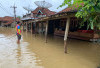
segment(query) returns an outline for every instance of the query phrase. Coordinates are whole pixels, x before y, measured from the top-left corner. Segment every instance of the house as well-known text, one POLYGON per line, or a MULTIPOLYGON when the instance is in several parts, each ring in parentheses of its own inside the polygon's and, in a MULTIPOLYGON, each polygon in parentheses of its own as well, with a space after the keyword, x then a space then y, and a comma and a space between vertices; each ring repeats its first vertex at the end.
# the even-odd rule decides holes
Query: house
MULTIPOLYGON (((89 28, 87 31, 87 22, 84 23, 84 27, 83 25, 80 29, 79 26, 80 28, 80 24, 82 20, 81 18, 76 18, 75 15, 77 11, 77 7, 79 6, 75 7, 73 6, 73 7, 68 7, 61 11, 57 13, 50 11, 49 9, 37 7, 33 12, 32 10, 33 18, 35 19, 31 20, 27 21, 28 22, 24 21, 22 22, 26 24, 25 27, 26 25, 26 31, 28 31, 29 27, 27 24, 31 24, 30 27, 32 33, 35 29, 35 34, 40 32, 42 32, 40 31, 45 32, 45 42, 47 42, 47 35, 50 34, 58 36, 63 36, 64 38, 64 50, 66 54, 67 52, 67 37, 72 38, 78 39, 91 41, 91 40, 95 39, 99 39, 100 37, 97 33, 95 33, 96 31, 89 28), (72 8, 74 7, 74 9, 72 8)), ((84 5, 82 4, 81 4, 82 6, 84 5)))
MULTIPOLYGON (((69 38, 73 38, 78 39, 91 41, 92 39, 96 39, 100 38, 100 36, 98 34, 94 33, 95 31, 89 28, 88 30, 87 27, 88 26, 86 21, 84 24, 84 26, 80 27, 80 23, 82 22, 82 19, 75 17, 75 15, 77 11, 77 7, 76 6, 73 10, 73 7, 68 7, 59 12, 53 15, 51 15, 47 17, 46 17, 36 20, 38 22, 44 21, 48 21, 48 34, 52 34, 58 36, 65 36, 66 24, 67 24, 66 21, 67 23, 67 18, 70 18, 70 21, 68 29, 68 36, 69 38)), ((81 4, 82 6, 84 5, 82 4, 81 4)))
POLYGON ((1 27, 2 18, 1 16, 0 19, 0 25, 1 27))
POLYGON ((39 7, 38 6, 35 10, 28 14, 24 15, 22 19, 21 19, 23 22, 23 30, 30 31, 34 33, 36 31, 38 33, 45 32, 45 22, 39 22, 33 23, 32 21, 36 20, 40 18, 49 16, 54 14, 57 13, 46 8, 39 7), (32 30, 31 28, 32 26, 32 30), (35 28, 36 26, 36 30, 35 28), (27 26, 26 27, 26 25, 27 25, 27 26))
POLYGON ((32 12, 34 16, 33 17, 39 18, 48 16, 53 15, 57 12, 55 12, 50 10, 46 8, 37 7, 33 12, 32 10, 32 12))
MULTIPOLYGON (((77 8, 78 6, 73 9, 73 7, 68 7, 68 8, 66 8, 65 9, 57 13, 57 14, 62 14, 62 13, 69 13, 69 15, 66 16, 70 16, 69 32, 68 32, 68 36, 69 38, 81 39, 81 40, 87 40, 90 41, 94 39, 99 39, 100 38, 100 36, 94 32, 97 32, 91 29, 91 28, 88 29, 88 27, 87 27, 88 25, 87 24, 88 24, 88 22, 86 22, 84 23, 84 26, 80 27, 81 26, 80 23, 82 22, 82 19, 80 18, 75 17, 75 15, 77 11, 77 8), (71 15, 71 16, 70 15, 71 15)), ((66 25, 66 17, 65 18, 60 18, 60 22, 56 24, 59 24, 59 27, 55 30, 54 35, 58 35, 58 36, 64 36, 65 33, 66 26, 63 26, 66 25)), ((81 4, 83 6, 83 3, 81 4)), ((97 31, 98 32, 98 31, 97 31)))
MULTIPOLYGON (((12 27, 14 22, 14 17, 6 16, 4 17, 0 17, 0 26, 5 27, 12 27)), ((18 18, 16 18, 16 21, 20 21, 20 19, 18 18)))
POLYGON ((46 26, 45 31, 46 29, 45 34, 45 40, 47 43, 47 35, 50 34, 56 35, 59 36, 64 36, 64 50, 66 54, 67 52, 67 37, 72 38, 84 40, 86 40, 90 41, 95 40, 100 38, 100 35, 96 33, 96 31, 89 28, 87 31, 87 22, 84 23, 84 27, 83 25, 80 29, 79 26, 80 28, 80 22, 81 24, 82 20, 81 18, 76 18, 75 15, 77 11, 77 8, 73 9, 72 7, 67 7, 69 8, 66 8, 63 10, 53 15, 45 17, 41 17, 41 18, 34 21, 35 22, 46 22, 46 26))

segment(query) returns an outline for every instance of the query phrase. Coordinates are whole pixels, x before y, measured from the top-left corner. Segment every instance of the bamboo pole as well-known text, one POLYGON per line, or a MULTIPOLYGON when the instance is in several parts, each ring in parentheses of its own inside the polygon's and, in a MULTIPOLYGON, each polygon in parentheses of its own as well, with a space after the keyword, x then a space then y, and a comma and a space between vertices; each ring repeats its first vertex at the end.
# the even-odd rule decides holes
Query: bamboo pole
POLYGON ((67 53, 67 40, 69 28, 70 24, 69 26, 70 22, 70 17, 68 17, 66 23, 66 28, 64 38, 64 52, 67 53))
POLYGON ((48 27, 48 21, 46 22, 46 26, 45 37, 45 41, 47 44, 47 39, 48 27))

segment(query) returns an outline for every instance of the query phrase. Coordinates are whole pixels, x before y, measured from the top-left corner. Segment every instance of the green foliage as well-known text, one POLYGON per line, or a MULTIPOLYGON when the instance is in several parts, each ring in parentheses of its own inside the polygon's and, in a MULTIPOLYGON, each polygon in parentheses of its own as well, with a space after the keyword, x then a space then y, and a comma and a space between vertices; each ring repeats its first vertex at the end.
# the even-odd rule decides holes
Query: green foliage
POLYGON ((19 17, 18 15, 17 18, 21 19, 20 15, 19 17))
POLYGON ((82 18, 83 20, 83 22, 82 23, 86 21, 88 22, 88 28, 91 27, 91 29, 94 29, 95 26, 96 28, 100 29, 100 0, 68 0, 64 0, 64 4, 63 2, 61 6, 60 4, 60 7, 67 5, 69 6, 69 7, 74 5, 75 7, 79 6, 78 9, 78 11, 75 16, 79 18, 82 18), (84 3, 84 6, 82 6, 82 3, 84 3), (71 2, 73 1, 73 3, 71 2))

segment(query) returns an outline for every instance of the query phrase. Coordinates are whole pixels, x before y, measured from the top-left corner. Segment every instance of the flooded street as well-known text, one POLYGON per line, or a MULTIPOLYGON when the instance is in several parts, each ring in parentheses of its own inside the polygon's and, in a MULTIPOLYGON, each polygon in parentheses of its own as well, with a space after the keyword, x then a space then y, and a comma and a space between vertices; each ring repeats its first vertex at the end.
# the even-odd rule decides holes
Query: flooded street
POLYGON ((36 38, 35 35, 30 33, 31 32, 23 32, 22 35, 21 43, 18 46, 17 42, 16 44, 17 38, 15 34, 15 29, 9 28, 1 28, 0 26, 0 68, 97 68, 97 66, 100 66, 100 45, 95 43, 84 41, 77 40, 73 39, 68 39, 68 54, 66 54, 64 53, 63 38, 61 37, 55 37, 49 36, 48 39, 48 43, 45 43, 45 37, 42 35, 36 35, 36 38))

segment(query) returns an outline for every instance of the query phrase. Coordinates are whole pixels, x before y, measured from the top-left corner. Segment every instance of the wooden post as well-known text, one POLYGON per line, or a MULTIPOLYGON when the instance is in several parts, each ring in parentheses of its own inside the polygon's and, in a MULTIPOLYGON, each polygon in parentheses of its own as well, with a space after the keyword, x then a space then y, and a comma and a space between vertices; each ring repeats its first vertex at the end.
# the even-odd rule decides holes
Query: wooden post
POLYGON ((43 35, 43 29, 44 25, 43 27, 43 22, 41 22, 41 32, 43 35))
POLYGON ((31 34, 33 31, 33 25, 31 21, 31 34))
POLYGON ((22 22, 23 26, 23 32, 24 30, 24 22, 22 22))
POLYGON ((45 41, 47 44, 47 40, 48 28, 48 22, 47 20, 46 25, 45 36, 45 41))
POLYGON ((70 17, 68 17, 66 23, 66 28, 64 38, 64 50, 66 54, 67 52, 67 40, 69 28, 70 24, 69 26, 70 22, 70 17))
POLYGON ((36 31, 37 28, 36 25, 36 22, 34 22, 35 28, 35 38, 36 36, 37 29, 36 31))
POLYGON ((26 21, 26 31, 28 31, 28 25, 26 21))

